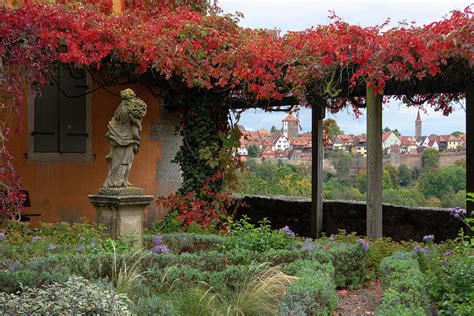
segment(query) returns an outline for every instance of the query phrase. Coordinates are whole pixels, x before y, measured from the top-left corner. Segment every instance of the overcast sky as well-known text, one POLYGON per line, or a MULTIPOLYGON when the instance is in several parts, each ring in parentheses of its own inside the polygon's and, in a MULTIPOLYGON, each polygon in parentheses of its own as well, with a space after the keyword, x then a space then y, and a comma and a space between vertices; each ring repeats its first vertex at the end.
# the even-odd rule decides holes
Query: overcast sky
MULTIPOLYGON (((457 9, 461 10, 471 4, 472 0, 339 0, 219 0, 219 5, 227 12, 242 12, 245 18, 239 23, 245 27, 279 29, 283 32, 303 30, 312 26, 328 23, 329 10, 333 10, 340 17, 347 22, 364 26, 371 26, 383 23, 387 18, 391 18, 391 24, 396 26, 399 21, 416 21, 420 26, 441 19, 451 11, 457 9)), ((465 131, 465 115, 462 105, 455 105, 455 112, 448 117, 444 117, 441 113, 430 110, 422 114, 423 128, 423 135, 436 134, 447 134, 457 130, 465 131)), ((414 135, 415 129, 414 123, 417 111, 415 108, 407 108, 398 102, 393 102, 388 105, 384 105, 383 126, 387 126, 393 129, 397 128, 403 135, 414 135)), ((250 110, 243 114, 240 122, 248 129, 255 130, 262 128, 268 129, 273 125, 281 128, 281 119, 286 115, 282 113, 267 113, 262 111, 250 110)), ((347 133, 355 134, 364 133, 366 129, 365 115, 356 119, 349 109, 335 115, 329 114, 325 116, 336 119, 342 130, 347 133)), ((309 110, 303 109, 300 113, 300 121, 304 131, 311 130, 311 116, 309 110)))

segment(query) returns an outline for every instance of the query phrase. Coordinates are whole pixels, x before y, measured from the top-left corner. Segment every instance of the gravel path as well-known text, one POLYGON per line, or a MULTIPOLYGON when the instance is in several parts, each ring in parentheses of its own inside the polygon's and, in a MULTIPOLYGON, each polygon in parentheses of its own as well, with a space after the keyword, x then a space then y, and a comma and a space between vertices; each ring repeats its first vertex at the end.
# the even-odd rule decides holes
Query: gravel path
POLYGON ((379 283, 374 282, 364 288, 358 289, 353 291, 343 290, 338 290, 338 296, 339 302, 338 307, 334 315, 348 316, 367 315, 375 315, 376 308, 380 305, 383 295, 383 291, 379 283))

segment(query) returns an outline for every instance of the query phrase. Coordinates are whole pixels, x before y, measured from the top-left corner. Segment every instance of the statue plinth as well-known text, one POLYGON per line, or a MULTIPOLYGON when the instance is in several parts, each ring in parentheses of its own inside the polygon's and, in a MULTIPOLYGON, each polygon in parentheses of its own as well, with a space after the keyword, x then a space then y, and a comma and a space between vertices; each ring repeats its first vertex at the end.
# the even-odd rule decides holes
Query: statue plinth
POLYGON ((104 224, 110 237, 114 239, 132 234, 136 239, 135 247, 139 248, 143 248, 143 231, 144 211, 147 206, 153 201, 154 197, 150 195, 143 195, 143 190, 138 188, 103 188, 102 192, 97 195, 89 195, 89 199, 91 203, 95 208, 97 212, 97 224, 104 224), (141 194, 130 195, 125 193, 130 192, 132 189, 141 190, 141 194), (103 191, 112 193, 114 189, 117 194, 104 194, 103 191))

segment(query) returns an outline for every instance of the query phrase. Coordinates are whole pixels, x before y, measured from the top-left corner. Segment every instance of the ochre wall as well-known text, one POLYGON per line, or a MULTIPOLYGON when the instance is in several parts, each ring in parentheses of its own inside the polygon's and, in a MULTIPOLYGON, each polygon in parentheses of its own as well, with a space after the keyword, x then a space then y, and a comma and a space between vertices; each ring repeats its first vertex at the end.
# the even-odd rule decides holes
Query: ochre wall
MULTIPOLYGON (((90 222, 95 222, 96 218, 95 211, 89 202, 88 195, 97 193, 107 175, 107 164, 104 158, 107 154, 109 149, 105 137, 107 125, 120 101, 120 97, 112 95, 101 89, 91 95, 92 124, 92 152, 96 156, 92 161, 77 163, 51 162, 37 162, 27 158, 28 147, 28 124, 25 118, 20 135, 14 135, 10 141, 10 148, 14 156, 14 165, 18 173, 22 178, 23 187, 29 191, 32 207, 27 210, 28 213, 41 213, 41 217, 36 217, 30 222, 35 226, 40 222, 77 221, 82 217, 86 217, 90 222)), ((147 90, 139 86, 129 86, 137 92, 144 91, 138 95, 148 104, 148 112, 143 121, 142 142, 139 152, 134 160, 130 178, 131 183, 144 189, 146 194, 156 195, 159 190, 159 183, 156 179, 156 170, 157 162, 161 160, 161 143, 157 140, 152 140, 150 136, 151 123, 160 120, 160 99, 153 97, 147 90)), ((146 210, 156 215, 156 207, 153 202, 146 210)), ((117 94, 126 87, 107 88, 117 94)), ((26 101, 23 105, 24 113, 28 113, 26 101)))

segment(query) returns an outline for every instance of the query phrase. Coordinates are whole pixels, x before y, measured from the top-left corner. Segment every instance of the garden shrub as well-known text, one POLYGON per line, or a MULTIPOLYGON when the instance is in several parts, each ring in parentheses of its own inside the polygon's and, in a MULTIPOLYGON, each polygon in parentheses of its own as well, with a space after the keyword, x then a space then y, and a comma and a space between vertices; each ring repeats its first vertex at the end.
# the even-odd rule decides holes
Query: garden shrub
POLYGON ((259 262, 268 262, 274 265, 287 264, 299 259, 309 259, 318 261, 322 263, 332 262, 333 256, 327 251, 321 247, 315 248, 308 251, 304 251, 300 249, 271 249, 267 251, 262 253, 258 257, 259 262))
POLYGON ((418 262, 411 253, 405 252, 396 252, 391 256, 383 259, 380 266, 380 273, 385 291, 384 297, 379 308, 380 314, 384 311, 388 313, 396 312, 400 309, 417 311, 422 310, 426 313, 429 309, 429 300, 426 291, 427 284, 425 276, 420 270, 418 262))
POLYGON ((270 222, 266 218, 259 222, 257 226, 250 223, 248 217, 244 217, 229 224, 230 230, 231 232, 228 238, 226 238, 223 244, 223 248, 227 250, 232 249, 245 249, 258 252, 263 252, 272 249, 289 249, 294 243, 294 235, 281 231, 276 231, 271 228, 270 222))
POLYGON ((286 294, 280 304, 280 310, 278 314, 288 316, 325 315, 330 315, 337 308, 337 297, 336 288, 333 277, 334 273, 334 268, 330 263, 326 264, 322 264, 316 261, 304 260, 300 260, 290 264, 286 268, 286 272, 294 272, 299 277, 287 290, 286 294))
POLYGON ((109 313, 112 314, 129 315, 128 300, 126 296, 120 294, 116 294, 113 290, 101 287, 83 278, 75 276, 71 276, 64 284, 55 283, 41 288, 32 288, 24 287, 19 295, 13 294, 0 293, 0 306, 4 306, 7 313, 30 314, 105 314, 109 313))
POLYGON ((313 260, 308 260, 302 259, 304 260, 297 260, 293 262, 288 264, 283 270, 284 273, 297 276, 303 271, 309 270, 314 271, 321 271, 325 273, 334 278, 335 272, 334 266, 330 263, 323 263, 313 260))
POLYGON ((367 256, 367 252, 360 244, 338 243, 331 243, 328 247, 327 251, 332 257, 332 262, 336 271, 335 276, 335 283, 337 287, 352 288, 357 287, 364 284, 367 256))
POLYGON ((422 251, 417 251, 416 256, 422 270, 426 276, 428 285, 428 292, 439 314, 445 314, 474 315, 474 245, 472 237, 468 236, 463 236, 462 231, 451 249, 447 249, 443 247, 445 245, 434 245, 432 239, 426 240, 422 251))
MULTIPOLYGON (((162 234, 163 241, 172 249, 174 253, 178 253, 187 252, 191 253, 201 251, 205 251, 217 249, 224 241, 224 237, 218 235, 208 234, 177 233, 173 233, 169 234, 162 234)), ((145 242, 151 241, 156 235, 147 235, 145 238, 145 242)))
POLYGON ((399 305, 393 306, 383 305, 383 306, 377 309, 376 315, 387 316, 426 316, 427 314, 425 310, 421 307, 417 306, 418 307, 407 307, 403 305, 399 305))

